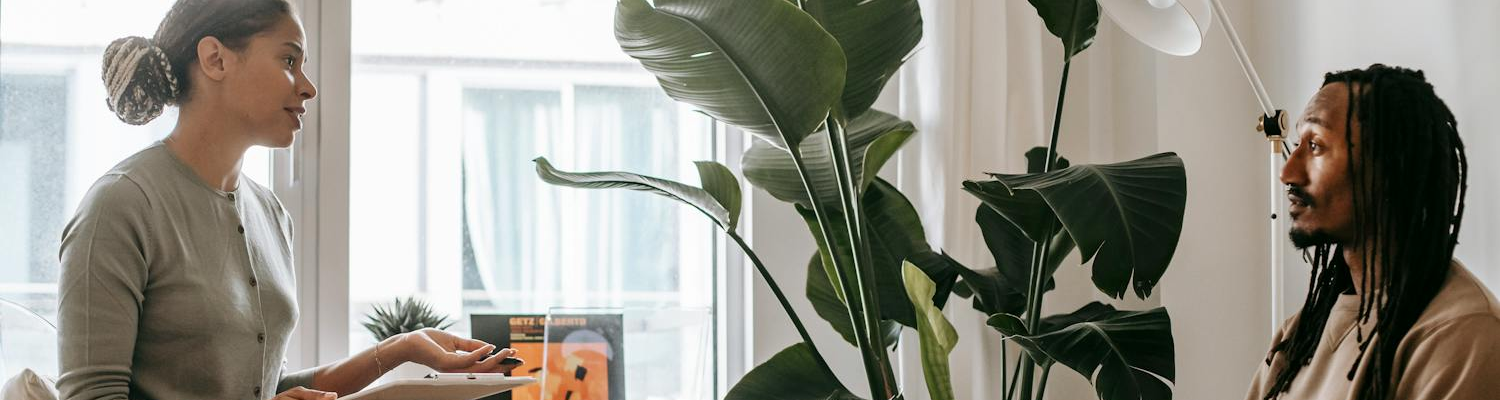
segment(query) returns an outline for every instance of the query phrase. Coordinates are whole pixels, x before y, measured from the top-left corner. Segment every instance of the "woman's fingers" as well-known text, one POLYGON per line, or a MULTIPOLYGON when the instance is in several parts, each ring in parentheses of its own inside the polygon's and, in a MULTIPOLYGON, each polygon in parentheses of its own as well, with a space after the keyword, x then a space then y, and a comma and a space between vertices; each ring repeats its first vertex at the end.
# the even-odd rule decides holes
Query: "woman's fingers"
POLYGON ((471 352, 486 346, 493 346, 488 343, 478 340, 469 338, 455 337, 454 345, 456 350, 470 351, 471 352))
POLYGON ((431 367, 448 372, 464 369, 479 363, 485 357, 494 350, 494 345, 487 345, 472 352, 452 351, 446 351, 434 348, 433 351, 441 353, 435 358, 437 365, 428 365, 431 367))
POLYGON ((327 392, 309 389, 298 386, 283 392, 277 395, 273 400, 332 400, 337 398, 337 394, 333 392, 327 392))
POLYGON ((512 349, 505 349, 492 356, 477 363, 462 368, 453 372, 474 373, 480 373, 503 372, 514 366, 507 366, 502 364, 506 358, 513 357, 516 352, 512 349))

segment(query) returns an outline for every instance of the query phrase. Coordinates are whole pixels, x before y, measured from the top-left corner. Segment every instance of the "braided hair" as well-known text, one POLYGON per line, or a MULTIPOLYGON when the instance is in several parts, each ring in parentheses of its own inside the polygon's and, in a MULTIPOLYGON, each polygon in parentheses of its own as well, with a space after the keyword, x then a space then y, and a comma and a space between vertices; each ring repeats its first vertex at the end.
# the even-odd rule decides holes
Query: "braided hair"
POLYGON ((180 105, 188 101, 191 85, 189 67, 198 60, 197 45, 204 37, 214 37, 231 50, 242 51, 252 36, 270 29, 284 17, 293 15, 292 6, 285 0, 178 0, 162 20, 152 39, 134 36, 117 39, 106 47, 103 58, 102 77, 108 95, 107 105, 122 121, 132 125, 142 125, 158 117, 166 105, 180 105))
POLYGON ((1364 272, 1357 319, 1359 354, 1346 377, 1352 381, 1367 352, 1374 352, 1357 396, 1362 400, 1384 400, 1392 397, 1398 366, 1394 365, 1396 348, 1439 290, 1448 274, 1461 223, 1467 186, 1467 159, 1454 115, 1437 95, 1421 71, 1375 64, 1367 68, 1328 73, 1323 84, 1344 83, 1349 101, 1346 117, 1348 165, 1353 191, 1354 240, 1362 240, 1360 265, 1347 265, 1341 247, 1324 243, 1303 252, 1313 266, 1309 294, 1296 321, 1282 340, 1274 345, 1271 354, 1282 353, 1287 367, 1275 372, 1275 382, 1264 399, 1270 400, 1287 391, 1300 369, 1310 363, 1331 310, 1339 295, 1354 290, 1349 270, 1357 268, 1364 272), (1358 122, 1360 146, 1355 154, 1353 122, 1358 122), (1375 322, 1368 336, 1361 327, 1372 318, 1375 322))

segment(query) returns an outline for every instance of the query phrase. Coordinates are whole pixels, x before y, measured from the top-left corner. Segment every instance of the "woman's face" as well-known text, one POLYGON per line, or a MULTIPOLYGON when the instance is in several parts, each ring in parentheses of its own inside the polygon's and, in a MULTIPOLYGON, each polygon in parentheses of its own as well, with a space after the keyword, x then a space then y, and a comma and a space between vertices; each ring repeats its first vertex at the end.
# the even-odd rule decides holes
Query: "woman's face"
POLYGON ((277 148, 290 147, 297 131, 301 131, 306 102, 316 96, 317 89, 304 73, 306 43, 302 26, 294 17, 286 16, 270 29, 252 37, 244 50, 235 54, 236 73, 226 75, 227 102, 230 109, 245 127, 251 144, 277 148))

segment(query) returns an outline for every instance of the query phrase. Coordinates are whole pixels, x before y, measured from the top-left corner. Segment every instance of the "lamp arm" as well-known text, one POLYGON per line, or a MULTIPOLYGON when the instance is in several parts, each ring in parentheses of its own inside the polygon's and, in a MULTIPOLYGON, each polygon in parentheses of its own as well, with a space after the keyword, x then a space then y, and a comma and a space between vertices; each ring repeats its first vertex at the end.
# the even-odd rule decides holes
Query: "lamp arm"
POLYGON ((1285 277, 1285 271, 1283 254, 1285 243, 1285 219, 1277 216, 1284 213, 1284 202, 1279 177, 1282 165, 1289 156, 1289 149, 1285 142, 1285 113, 1274 106, 1243 45, 1221 0, 1210 0, 1215 15, 1222 23, 1223 29, 1263 112, 1257 130, 1262 131, 1270 142, 1271 153, 1268 157, 1268 207, 1271 212, 1269 229, 1270 293, 1270 327, 1273 334, 1282 320, 1286 317, 1281 302, 1285 295, 1282 287, 1285 277))
POLYGON ((1275 115, 1276 110, 1241 41, 1226 10, 1222 4, 1221 0, 1210 0, 1216 17, 1222 22, 1223 29, 1230 43, 1246 77, 1249 81, 1265 116, 1271 117, 1275 115))

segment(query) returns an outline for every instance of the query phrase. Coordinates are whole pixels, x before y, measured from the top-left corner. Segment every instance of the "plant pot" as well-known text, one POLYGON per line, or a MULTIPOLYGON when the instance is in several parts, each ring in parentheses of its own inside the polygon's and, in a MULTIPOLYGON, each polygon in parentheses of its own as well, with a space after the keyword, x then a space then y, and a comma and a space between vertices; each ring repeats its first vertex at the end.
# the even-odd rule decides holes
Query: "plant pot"
POLYGON ((436 371, 426 366, 419 364, 410 362, 406 362, 389 371, 376 380, 372 385, 377 385, 396 380, 412 378, 422 378, 436 371))

